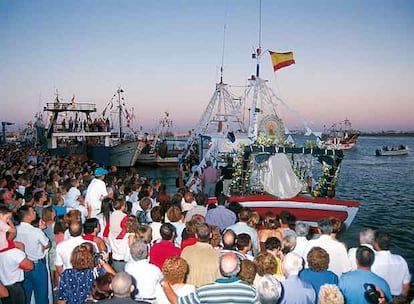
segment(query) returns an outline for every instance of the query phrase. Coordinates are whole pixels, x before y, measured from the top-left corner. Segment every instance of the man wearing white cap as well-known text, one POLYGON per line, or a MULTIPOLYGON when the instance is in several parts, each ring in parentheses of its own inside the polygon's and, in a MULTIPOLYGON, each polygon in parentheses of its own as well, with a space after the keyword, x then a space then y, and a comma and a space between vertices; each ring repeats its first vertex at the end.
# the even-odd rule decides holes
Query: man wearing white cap
POLYGON ((94 174, 95 178, 91 181, 87 189, 85 200, 91 210, 91 217, 95 217, 101 210, 101 205, 102 199, 108 195, 108 194, 105 182, 104 183, 105 176, 108 172, 106 169, 99 167, 94 170, 94 174))

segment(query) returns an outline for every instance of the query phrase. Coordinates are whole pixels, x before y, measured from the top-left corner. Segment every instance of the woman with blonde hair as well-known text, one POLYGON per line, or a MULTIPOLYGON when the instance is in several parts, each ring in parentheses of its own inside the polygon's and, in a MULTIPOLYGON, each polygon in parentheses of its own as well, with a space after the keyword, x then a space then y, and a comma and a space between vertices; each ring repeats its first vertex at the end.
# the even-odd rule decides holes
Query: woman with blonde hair
MULTIPOLYGON (((189 266, 186 261, 182 258, 177 256, 171 256, 165 260, 162 269, 164 280, 166 282, 170 285, 179 298, 195 291, 195 286, 190 284, 185 284, 186 277, 188 273, 189 266)), ((158 286, 157 291, 157 304, 168 304, 170 303, 167 299, 161 286, 158 286)))
POLYGON ((318 304, 344 304, 344 298, 341 292, 337 286, 333 284, 325 284, 320 287, 320 289, 318 295, 318 304))

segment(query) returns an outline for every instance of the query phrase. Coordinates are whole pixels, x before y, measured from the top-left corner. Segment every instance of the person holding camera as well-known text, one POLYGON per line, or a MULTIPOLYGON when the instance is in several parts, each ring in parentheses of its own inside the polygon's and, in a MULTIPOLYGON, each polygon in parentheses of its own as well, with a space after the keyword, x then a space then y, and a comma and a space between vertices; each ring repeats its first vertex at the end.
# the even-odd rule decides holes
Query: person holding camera
POLYGON ((374 262, 375 254, 373 250, 366 246, 360 246, 356 252, 357 270, 352 271, 344 274, 340 277, 338 285, 345 298, 346 304, 359 303, 383 303, 392 299, 390 288, 387 282, 382 278, 372 272, 371 267, 374 262))
POLYGON ((115 272, 111 266, 107 263, 105 253, 98 254, 94 254, 94 249, 92 243, 83 243, 75 247, 71 255, 71 263, 73 268, 70 268, 63 271, 60 278, 57 297, 57 304, 73 304, 84 303, 87 299, 90 293, 92 285, 97 277, 107 272, 115 275, 115 272))

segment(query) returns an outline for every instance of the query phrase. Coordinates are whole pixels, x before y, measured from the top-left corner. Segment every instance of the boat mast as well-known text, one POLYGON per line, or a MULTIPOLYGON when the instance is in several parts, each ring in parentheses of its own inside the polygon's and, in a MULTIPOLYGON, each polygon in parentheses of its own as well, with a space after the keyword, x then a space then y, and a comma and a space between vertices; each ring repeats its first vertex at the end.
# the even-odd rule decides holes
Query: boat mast
POLYGON ((118 96, 118 106, 119 124, 119 137, 122 142, 122 114, 121 97, 121 93, 123 93, 124 92, 122 88, 118 88, 117 92, 118 96))
POLYGON ((249 139, 253 142, 257 139, 258 133, 258 126, 259 114, 261 110, 258 106, 258 99, 259 91, 262 81, 260 78, 260 68, 261 46, 261 0, 259 0, 259 4, 258 37, 258 47, 252 55, 252 59, 256 59, 256 75, 252 75, 251 79, 249 79, 253 88, 253 95, 252 106, 250 112, 250 122, 248 134, 249 139))

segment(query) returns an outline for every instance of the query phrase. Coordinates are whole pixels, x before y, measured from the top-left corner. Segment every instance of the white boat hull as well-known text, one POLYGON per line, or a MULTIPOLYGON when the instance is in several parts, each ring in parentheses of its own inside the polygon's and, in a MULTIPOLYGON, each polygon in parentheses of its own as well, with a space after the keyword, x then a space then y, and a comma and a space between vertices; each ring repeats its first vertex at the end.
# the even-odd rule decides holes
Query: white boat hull
POLYGON ((140 152, 139 147, 138 149, 139 143, 138 141, 134 141, 130 142, 124 142, 118 145, 114 146, 110 148, 110 165, 122 167, 132 167, 135 163, 140 152))
POLYGON ((166 157, 162 158, 158 155, 155 153, 151 153, 149 154, 141 154, 137 157, 136 162, 137 165, 156 167, 174 167, 178 165, 178 158, 177 156, 171 157, 166 157))
POLYGON ((407 147, 406 149, 392 150, 384 151, 386 150, 377 150, 376 153, 377 156, 397 156, 408 155, 409 151, 409 150, 407 147))

